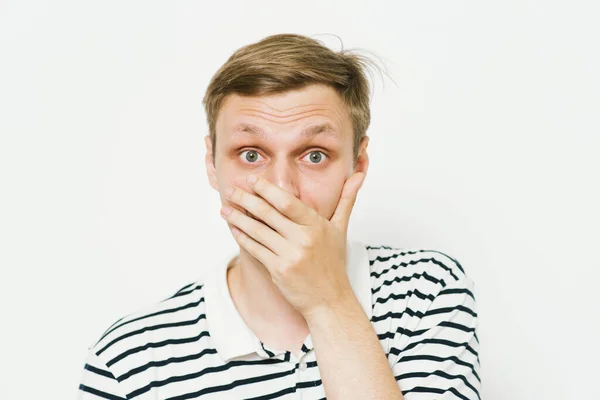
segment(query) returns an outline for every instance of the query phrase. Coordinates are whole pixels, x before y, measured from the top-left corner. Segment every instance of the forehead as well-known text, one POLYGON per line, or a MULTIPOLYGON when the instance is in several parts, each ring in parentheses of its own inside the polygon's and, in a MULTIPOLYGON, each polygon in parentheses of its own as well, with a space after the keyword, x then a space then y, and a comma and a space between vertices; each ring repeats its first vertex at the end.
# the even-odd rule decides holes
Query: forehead
POLYGON ((258 96, 243 96, 236 94, 227 95, 222 105, 216 123, 217 132, 222 131, 230 132, 237 129, 241 126, 260 126, 264 132, 276 131, 280 129, 293 129, 302 127, 301 131, 306 132, 305 127, 310 125, 319 126, 327 125, 331 131, 344 135, 353 130, 348 110, 341 97, 333 88, 322 85, 311 85, 305 88, 272 95, 258 96))

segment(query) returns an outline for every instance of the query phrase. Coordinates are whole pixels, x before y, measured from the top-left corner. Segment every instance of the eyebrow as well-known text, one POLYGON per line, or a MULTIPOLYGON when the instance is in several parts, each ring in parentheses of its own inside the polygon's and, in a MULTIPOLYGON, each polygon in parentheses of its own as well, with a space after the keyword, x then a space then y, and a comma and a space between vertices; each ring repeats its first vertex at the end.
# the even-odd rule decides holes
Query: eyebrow
MULTIPOLYGON (((301 136, 306 137, 313 137, 319 134, 323 133, 334 136, 338 136, 336 131, 330 123, 322 123, 324 124, 313 125, 306 128, 300 133, 301 136)), ((234 126, 233 131, 234 134, 249 133, 263 138, 267 136, 264 130, 255 125, 250 124, 246 123, 241 123, 234 126)))

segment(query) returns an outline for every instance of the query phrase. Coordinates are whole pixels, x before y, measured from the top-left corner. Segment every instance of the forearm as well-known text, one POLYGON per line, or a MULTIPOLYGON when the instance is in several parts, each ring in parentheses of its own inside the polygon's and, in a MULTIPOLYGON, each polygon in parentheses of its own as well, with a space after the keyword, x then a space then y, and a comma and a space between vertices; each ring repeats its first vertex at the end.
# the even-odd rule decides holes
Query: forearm
POLYGON ((341 399, 347 400, 360 399, 403 400, 402 395, 377 336, 370 322, 353 293, 346 297, 343 304, 327 307, 323 307, 306 319, 308 323, 322 380, 328 399, 334 400, 341 399))

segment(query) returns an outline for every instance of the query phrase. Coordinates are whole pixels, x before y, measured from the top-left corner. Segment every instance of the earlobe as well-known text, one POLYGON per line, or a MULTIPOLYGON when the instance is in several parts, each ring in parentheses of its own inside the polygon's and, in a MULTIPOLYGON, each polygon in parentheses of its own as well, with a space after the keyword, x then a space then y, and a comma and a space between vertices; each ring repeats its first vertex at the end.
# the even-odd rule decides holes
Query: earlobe
POLYGON ((212 142, 210 136, 206 134, 205 139, 206 150, 205 163, 207 175, 209 182, 212 188, 219 191, 217 182, 216 171, 214 163, 214 154, 212 146, 212 142))

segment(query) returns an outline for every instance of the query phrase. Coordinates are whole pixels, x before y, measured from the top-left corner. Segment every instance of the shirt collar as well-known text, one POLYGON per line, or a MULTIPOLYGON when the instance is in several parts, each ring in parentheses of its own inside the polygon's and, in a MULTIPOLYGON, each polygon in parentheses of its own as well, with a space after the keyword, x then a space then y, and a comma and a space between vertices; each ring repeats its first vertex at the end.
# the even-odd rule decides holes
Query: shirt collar
MULTIPOLYGON (((206 311, 206 316, 211 338, 215 345, 217 351, 226 362, 232 358, 260 351, 261 347, 260 341, 247 326, 235 307, 229 291, 226 278, 227 264, 226 260, 215 268, 204 280, 204 292, 206 311)), ((369 260, 366 248, 360 241, 347 241, 347 270, 350 283, 354 293, 368 318, 371 319, 372 313, 370 274, 369 260)))

